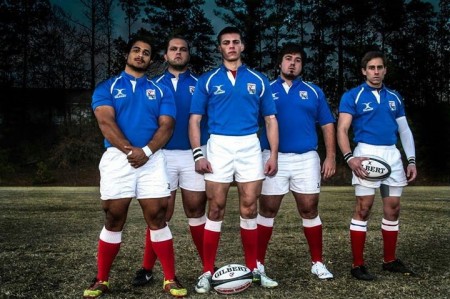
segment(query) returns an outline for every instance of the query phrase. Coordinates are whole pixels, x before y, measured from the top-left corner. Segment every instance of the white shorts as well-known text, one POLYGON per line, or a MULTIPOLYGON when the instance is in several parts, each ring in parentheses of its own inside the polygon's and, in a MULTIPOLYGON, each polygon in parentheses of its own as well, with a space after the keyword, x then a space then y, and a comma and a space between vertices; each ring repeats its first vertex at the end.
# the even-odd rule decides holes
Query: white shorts
MULTIPOLYGON (((171 150, 163 149, 163 152, 166 158, 168 176, 170 181, 171 191, 177 190, 178 186, 179 187, 186 190, 193 191, 205 191, 205 183, 203 175, 195 171, 195 162, 194 162, 192 150, 171 150)), ((206 146, 202 147, 203 152, 205 152, 206 146)))
POLYGON ((213 173, 205 173, 205 180, 224 183, 231 183, 233 179, 237 182, 249 182, 265 179, 260 143, 256 134, 241 136, 229 136, 217 135, 211 134, 207 144, 207 159, 211 164, 213 173))
MULTIPOLYGON (((262 194, 267 195, 282 195, 287 194, 290 190, 297 193, 306 194, 313 194, 320 193, 321 180, 320 165, 320 159, 316 151, 311 151, 303 154, 287 153, 278 153, 278 171, 276 175, 271 177, 267 176, 263 183, 262 190, 262 194)), ((270 154, 270 150, 263 150, 263 161, 266 162, 269 158, 270 154)))
POLYGON ((146 164, 136 169, 130 165, 125 154, 116 148, 110 147, 103 154, 99 165, 100 175, 100 189, 101 199, 105 200, 127 198, 135 198, 139 199, 146 198, 160 198, 170 196, 170 187, 166 169, 166 163, 164 155, 161 151, 156 151, 150 158, 146 164))
POLYGON ((363 143, 359 143, 354 150, 353 155, 359 157, 367 155, 371 155, 380 157, 386 161, 390 165, 391 169, 391 174, 387 179, 380 181, 371 181, 362 179, 358 177, 353 173, 352 180, 352 185, 360 185, 365 187, 374 188, 379 188, 381 184, 391 186, 396 186, 398 187, 407 185, 407 181, 406 176, 401 158, 401 154, 395 145, 389 146, 384 146, 372 145, 363 143))

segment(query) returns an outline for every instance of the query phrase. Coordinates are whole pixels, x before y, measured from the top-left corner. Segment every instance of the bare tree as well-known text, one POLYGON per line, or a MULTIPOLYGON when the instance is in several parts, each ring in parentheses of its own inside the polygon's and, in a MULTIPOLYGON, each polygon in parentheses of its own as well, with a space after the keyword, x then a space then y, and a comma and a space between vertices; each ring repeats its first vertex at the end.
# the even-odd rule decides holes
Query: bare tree
POLYGON ((132 32, 132 26, 139 20, 140 16, 142 10, 143 2, 142 0, 119 0, 119 4, 123 11, 124 11, 126 18, 128 30, 128 35, 127 39, 130 39, 132 32))

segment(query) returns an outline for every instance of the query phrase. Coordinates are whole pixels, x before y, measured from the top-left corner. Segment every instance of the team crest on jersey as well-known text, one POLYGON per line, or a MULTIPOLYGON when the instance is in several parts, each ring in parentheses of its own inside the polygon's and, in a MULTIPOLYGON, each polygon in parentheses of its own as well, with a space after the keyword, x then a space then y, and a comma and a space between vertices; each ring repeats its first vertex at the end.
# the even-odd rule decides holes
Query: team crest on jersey
POLYGON ((363 108, 363 112, 366 112, 374 110, 372 109, 374 108, 370 106, 371 104, 371 102, 366 102, 368 103, 364 103, 362 104, 366 107, 363 108))
POLYGON ((273 100, 278 100, 279 99, 278 92, 272 94, 273 100))
POLYGON ((256 94, 256 84, 252 83, 248 83, 247 85, 247 89, 250 95, 251 94, 256 94))
POLYGON ((395 101, 389 101, 389 106, 391 110, 391 111, 395 111, 396 110, 396 106, 395 101))
POLYGON ((308 99, 308 95, 307 91, 299 91, 299 95, 302 100, 304 100, 308 99))
POLYGON ((195 90, 195 86, 189 86, 189 91, 191 95, 193 94, 195 90))
POLYGON ((146 92, 146 96, 147 96, 149 100, 155 100, 156 98, 156 91, 153 89, 147 89, 146 92))
POLYGON ((117 99, 120 98, 127 97, 125 96, 127 95, 122 92, 126 89, 113 89, 118 92, 117 93, 117 94, 113 97, 117 99))
POLYGON ((215 95, 224 94, 225 92, 226 91, 222 90, 222 86, 224 85, 217 85, 213 87, 217 89, 213 92, 214 94, 215 95))

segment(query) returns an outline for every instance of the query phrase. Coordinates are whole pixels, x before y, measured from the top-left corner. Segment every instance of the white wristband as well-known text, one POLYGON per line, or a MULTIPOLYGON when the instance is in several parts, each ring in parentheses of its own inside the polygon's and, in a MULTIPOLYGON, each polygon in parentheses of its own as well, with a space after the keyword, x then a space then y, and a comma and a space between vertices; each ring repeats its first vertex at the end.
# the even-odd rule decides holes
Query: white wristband
POLYGON ((142 149, 148 158, 149 157, 150 157, 153 153, 149 147, 148 146, 144 146, 142 149))

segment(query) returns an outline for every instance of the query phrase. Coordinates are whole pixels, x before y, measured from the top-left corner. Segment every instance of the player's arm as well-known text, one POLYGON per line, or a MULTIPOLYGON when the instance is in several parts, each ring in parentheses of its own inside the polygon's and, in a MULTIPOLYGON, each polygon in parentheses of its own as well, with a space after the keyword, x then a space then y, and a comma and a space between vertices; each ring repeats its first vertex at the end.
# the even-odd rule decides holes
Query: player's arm
POLYGON ((166 115, 161 115, 158 119, 158 123, 159 127, 148 144, 149 148, 154 152, 160 149, 168 142, 171 137, 172 136, 175 124, 175 120, 173 117, 166 115))
POLYGON ((352 114, 340 112, 339 115, 337 129, 337 142, 340 149, 348 165, 353 172, 359 177, 364 179, 368 174, 366 170, 362 167, 361 162, 368 158, 360 157, 353 157, 352 151, 350 145, 350 141, 348 132, 353 119, 352 114))
POLYGON ((189 126, 188 130, 190 143, 193 150, 193 158, 195 162, 195 170, 200 173, 212 172, 211 164, 207 160, 205 156, 201 149, 201 133, 200 124, 202 119, 202 115, 198 114, 191 114, 189 120, 189 126))
POLYGON ((329 123, 321 127, 323 134, 324 141, 326 152, 326 157, 322 166, 322 170, 321 170, 324 179, 327 179, 334 175, 336 170, 336 136, 334 123, 329 123))
POLYGON ((403 116, 396 119, 398 126, 398 130, 402 145, 404 151, 408 160, 408 164, 406 174, 409 182, 413 181, 417 176, 416 162, 415 151, 415 145, 413 136, 405 116, 403 116))
POLYGON ((150 158, 152 154, 163 147, 168 141, 172 135, 175 123, 175 119, 171 116, 165 115, 161 115, 158 119, 158 128, 155 132, 152 138, 147 145, 142 148, 138 147, 128 146, 124 146, 130 152, 126 155, 130 165, 136 168, 143 166, 150 158))
POLYGON ((126 154, 128 154, 130 150, 125 147, 132 145, 125 137, 123 133, 116 123, 115 116, 115 111, 112 106, 102 105, 95 108, 94 113, 98 123, 100 129, 103 135, 112 145, 126 154))
POLYGON ((272 176, 276 174, 278 169, 278 158, 279 136, 278 123, 275 115, 264 116, 266 130, 267 134, 267 138, 270 146, 270 156, 266 163, 264 167, 264 173, 269 176, 272 176))

